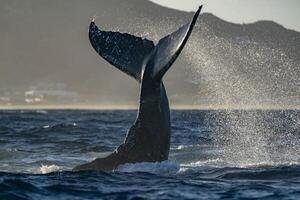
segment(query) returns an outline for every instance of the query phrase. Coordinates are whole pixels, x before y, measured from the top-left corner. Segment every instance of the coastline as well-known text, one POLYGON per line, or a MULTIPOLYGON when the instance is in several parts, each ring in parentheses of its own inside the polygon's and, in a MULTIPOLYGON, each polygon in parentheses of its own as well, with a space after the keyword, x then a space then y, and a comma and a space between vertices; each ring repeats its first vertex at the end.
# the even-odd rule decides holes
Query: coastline
MULTIPOLYGON (((137 110, 139 105, 23 105, 3 106, 0 105, 0 110, 137 110)), ((265 105, 262 104, 258 105, 170 105, 170 110, 300 110, 300 105, 265 105)))

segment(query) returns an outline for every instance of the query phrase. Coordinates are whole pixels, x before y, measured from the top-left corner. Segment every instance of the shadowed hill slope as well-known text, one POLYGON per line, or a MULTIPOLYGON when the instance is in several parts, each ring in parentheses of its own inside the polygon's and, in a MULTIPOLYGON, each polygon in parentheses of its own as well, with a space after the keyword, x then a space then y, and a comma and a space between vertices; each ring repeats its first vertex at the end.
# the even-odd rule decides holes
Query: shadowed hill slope
MULTIPOLYGON (((89 22, 93 16, 98 16, 96 21, 101 29, 125 32, 151 39, 156 42, 162 37, 178 28, 189 20, 193 14, 162 7, 145 0, 130 0, 124 1, 118 0, 102 1, 92 0, 88 1, 74 0, 30 0, 26 1, 12 0, 2 0, 0 6, 0 104, 26 104, 26 91, 40 91, 40 96, 43 104, 75 103, 80 104, 135 104, 138 98, 138 85, 128 77, 108 64, 95 53, 89 44, 87 33, 89 22)), ((300 34, 269 21, 263 21, 251 24, 235 24, 224 21, 208 13, 202 15, 188 44, 179 59, 166 78, 166 84, 171 101, 175 104, 270 104, 299 104, 299 76, 300 34)))

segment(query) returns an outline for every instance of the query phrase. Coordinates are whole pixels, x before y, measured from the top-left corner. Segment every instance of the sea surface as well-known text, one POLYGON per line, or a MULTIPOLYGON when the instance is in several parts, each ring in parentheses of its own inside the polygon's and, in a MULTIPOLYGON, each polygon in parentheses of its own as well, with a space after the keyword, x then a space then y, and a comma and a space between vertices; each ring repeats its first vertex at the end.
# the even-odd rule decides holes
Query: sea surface
POLYGON ((136 116, 136 110, 23 110, 0 111, 0 199, 34 199, 38 200, 63 199, 296 199, 300 199, 300 110, 250 110, 246 111, 238 110, 177 110, 171 112, 172 120, 172 136, 169 160, 162 163, 150 163, 128 164, 121 166, 114 172, 89 171, 85 172, 71 172, 72 168, 78 165, 106 155, 123 142, 128 129, 134 121, 136 116))

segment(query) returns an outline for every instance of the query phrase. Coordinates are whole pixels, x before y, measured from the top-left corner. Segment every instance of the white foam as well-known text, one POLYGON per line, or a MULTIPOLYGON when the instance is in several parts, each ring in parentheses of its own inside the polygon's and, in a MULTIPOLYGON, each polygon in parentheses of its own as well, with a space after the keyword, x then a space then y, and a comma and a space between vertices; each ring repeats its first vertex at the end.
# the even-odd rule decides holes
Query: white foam
POLYGON ((180 169, 179 163, 178 165, 177 163, 170 161, 163 161, 165 162, 148 163, 148 162, 132 164, 126 164, 119 166, 117 170, 116 171, 129 173, 136 172, 144 172, 158 174, 172 174, 177 173, 180 169))
POLYGON ((189 148, 193 145, 179 145, 177 148, 177 150, 182 150, 188 148, 189 148))
POLYGON ((278 162, 271 162, 267 161, 263 162, 241 163, 235 163, 225 162, 227 161, 220 158, 216 158, 216 159, 203 160, 182 164, 180 164, 180 168, 179 173, 181 173, 192 170, 193 171, 205 168, 227 168, 225 167, 248 168, 267 167, 273 167, 286 166, 299 165, 299 162, 289 162, 291 161, 285 162, 286 161, 278 162))
POLYGON ((207 145, 193 144, 189 145, 180 145, 175 148, 177 150, 183 150, 197 148, 206 147, 210 147, 207 145))
POLYGON ((48 114, 48 111, 44 110, 37 110, 36 113, 41 114, 48 114))
POLYGON ((46 129, 50 128, 50 125, 47 125, 43 126, 44 129, 46 129))
POLYGON ((55 165, 43 165, 38 169, 38 173, 45 174, 46 174, 57 171, 61 171, 62 169, 62 167, 55 165))

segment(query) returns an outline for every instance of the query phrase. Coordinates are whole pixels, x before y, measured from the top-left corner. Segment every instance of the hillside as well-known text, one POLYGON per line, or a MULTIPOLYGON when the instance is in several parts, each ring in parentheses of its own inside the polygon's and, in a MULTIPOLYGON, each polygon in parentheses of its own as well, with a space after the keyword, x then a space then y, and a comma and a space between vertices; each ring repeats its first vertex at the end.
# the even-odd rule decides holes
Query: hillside
MULTIPOLYGON (((188 21, 193 14, 162 7, 145 0, 113 0, 107 1, 92 0, 88 1, 76 0, 29 0, 25 1, 13 0, 1 0, 0 5, 0 105, 41 105, 78 104, 82 105, 107 104, 119 105, 124 104, 136 105, 138 101, 138 85, 131 79, 108 64, 95 53, 89 43, 87 36, 88 25, 93 16, 97 16, 97 23, 102 29, 126 32, 157 41, 165 35, 175 30, 188 21)), ((183 53, 167 75, 165 80, 172 105, 205 105, 209 104, 242 105, 270 104, 281 105, 300 105, 300 91, 299 87, 300 67, 300 33, 286 29, 277 23, 269 21, 262 21, 251 24, 235 24, 221 20, 212 14, 205 13, 200 18, 189 42, 183 53)))

